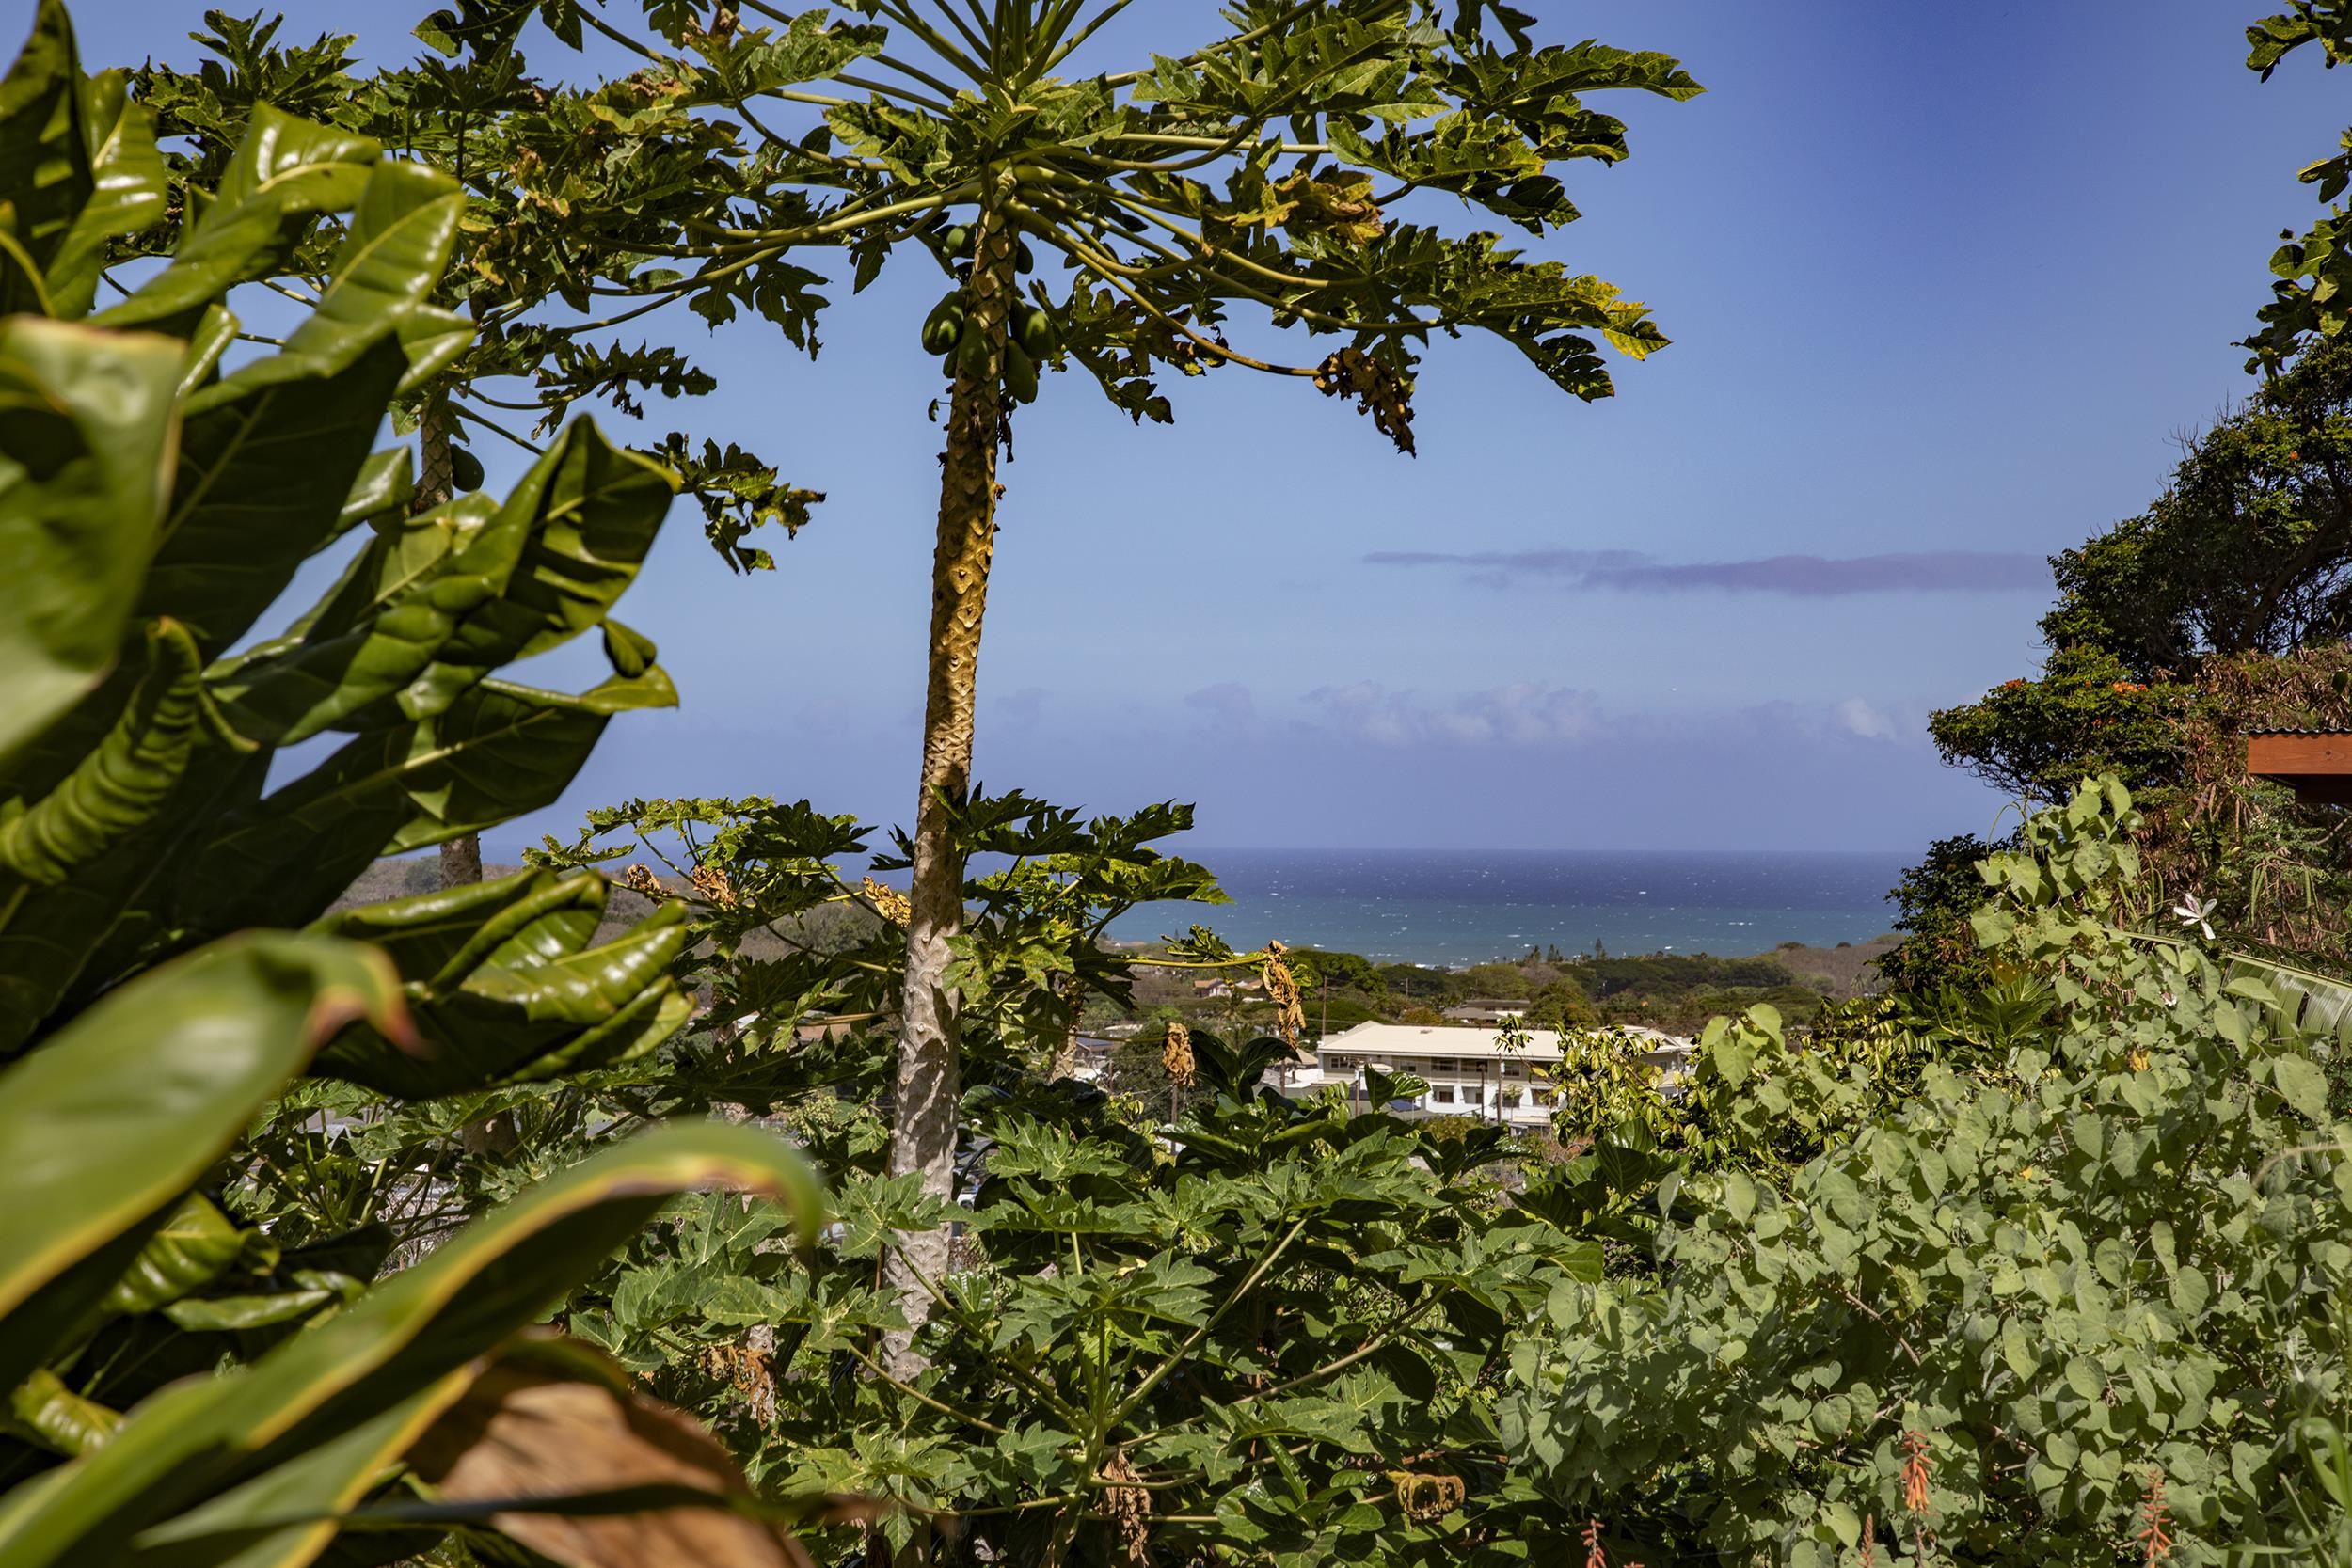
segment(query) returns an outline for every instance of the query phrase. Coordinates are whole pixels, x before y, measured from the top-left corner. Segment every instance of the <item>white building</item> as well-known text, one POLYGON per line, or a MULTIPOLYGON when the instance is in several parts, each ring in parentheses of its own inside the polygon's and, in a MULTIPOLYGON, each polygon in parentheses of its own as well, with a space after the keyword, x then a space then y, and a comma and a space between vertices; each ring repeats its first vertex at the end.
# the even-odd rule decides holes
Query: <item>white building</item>
MULTIPOLYGON (((1523 1050, 1505 1052, 1492 1028, 1364 1022, 1321 1040, 1314 1067, 1294 1069, 1281 1082, 1286 1093, 1304 1096, 1330 1086, 1341 1087, 1365 1110, 1379 1109, 1366 1101, 1367 1069, 1419 1077, 1430 1085, 1426 1094, 1399 1106, 1434 1115, 1465 1116, 1516 1125, 1544 1125, 1550 1117, 1555 1091, 1534 1069, 1555 1067, 1564 1057, 1557 1031, 1530 1030, 1523 1050)), ((1635 1025, 1615 1031, 1646 1041, 1652 1048, 1647 1060, 1671 1070, 1681 1067, 1691 1049, 1690 1041, 1635 1025)))

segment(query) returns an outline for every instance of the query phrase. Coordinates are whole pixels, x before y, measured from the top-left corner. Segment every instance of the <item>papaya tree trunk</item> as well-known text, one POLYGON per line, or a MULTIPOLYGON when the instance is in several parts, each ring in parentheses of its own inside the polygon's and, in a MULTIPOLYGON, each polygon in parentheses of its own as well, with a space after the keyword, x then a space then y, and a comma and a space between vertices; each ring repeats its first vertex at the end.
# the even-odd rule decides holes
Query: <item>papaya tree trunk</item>
MULTIPOLYGON (((428 404, 420 430, 421 466, 410 515, 421 515, 449 502, 455 495, 453 445, 451 439, 451 417, 440 399, 428 404)), ((444 889, 478 883, 484 879, 478 834, 467 834, 439 846, 439 885, 444 889)), ((459 1145, 468 1154, 507 1154, 520 1144, 513 1116, 503 1114, 464 1125, 459 1132, 459 1145)))
MULTIPOLYGON (((951 824, 968 797, 973 752, 977 670, 999 493, 995 471, 1004 417, 1003 369, 1017 280, 1017 231, 1000 204, 1011 186, 1008 175, 985 200, 977 225, 968 319, 977 341, 955 353, 935 554, 920 788, 915 816, 907 949, 889 1165, 892 1176, 918 1175, 923 1195, 953 1203, 961 1075, 958 995, 948 979, 951 943, 962 924, 964 865, 951 824)), ((883 1261, 883 1279, 912 1326, 923 1323, 932 1304, 925 1280, 944 1281, 948 1262, 949 1232, 902 1232, 883 1261)), ((909 1330, 887 1337, 884 1359, 894 1376, 908 1380, 921 1368, 909 1330)))
MULTIPOLYGON (((448 503, 455 494, 453 444, 451 439, 451 416, 438 399, 429 404, 420 429, 421 465, 419 478, 410 510, 413 516, 448 503)), ((445 889, 483 881, 483 871, 479 835, 467 834, 439 846, 440 885, 445 889)))

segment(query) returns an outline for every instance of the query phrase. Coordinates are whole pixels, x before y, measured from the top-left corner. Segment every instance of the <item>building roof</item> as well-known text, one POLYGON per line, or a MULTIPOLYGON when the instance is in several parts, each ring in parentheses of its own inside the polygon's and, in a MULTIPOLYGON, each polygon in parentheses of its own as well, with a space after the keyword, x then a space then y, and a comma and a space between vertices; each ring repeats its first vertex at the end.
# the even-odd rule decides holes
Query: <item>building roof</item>
MULTIPOLYGON (((1563 1055, 1558 1031, 1528 1030, 1526 1050, 1506 1054, 1498 1044, 1495 1031, 1482 1027, 1396 1024, 1367 1022, 1323 1038, 1318 1049, 1324 1055, 1403 1057, 1444 1056, 1470 1059, 1558 1062, 1563 1055)), ((1689 1041, 1643 1026, 1622 1026, 1622 1032, 1650 1043, 1655 1050, 1687 1050, 1689 1041)))

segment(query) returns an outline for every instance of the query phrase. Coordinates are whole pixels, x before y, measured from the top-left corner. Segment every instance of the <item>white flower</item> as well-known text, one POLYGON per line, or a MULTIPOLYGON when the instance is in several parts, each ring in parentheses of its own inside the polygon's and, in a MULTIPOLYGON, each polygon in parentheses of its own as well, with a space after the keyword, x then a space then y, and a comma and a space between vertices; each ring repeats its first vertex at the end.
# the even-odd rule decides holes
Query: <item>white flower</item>
POLYGON ((2207 941, 2214 940, 2215 934, 2210 919, 2215 907, 2201 901, 2196 895, 2186 895, 2182 903, 2174 907, 2171 912, 2186 927, 2199 930, 2207 941))

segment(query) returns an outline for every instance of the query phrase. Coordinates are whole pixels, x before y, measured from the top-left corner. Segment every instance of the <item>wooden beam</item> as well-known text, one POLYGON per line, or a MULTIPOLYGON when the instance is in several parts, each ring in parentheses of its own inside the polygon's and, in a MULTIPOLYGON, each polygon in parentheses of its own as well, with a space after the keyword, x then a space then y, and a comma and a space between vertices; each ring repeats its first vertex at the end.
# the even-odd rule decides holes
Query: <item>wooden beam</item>
POLYGON ((2352 804, 2352 733, 2254 735, 2248 740, 2248 768, 2251 775, 2288 785, 2307 803, 2352 804))

